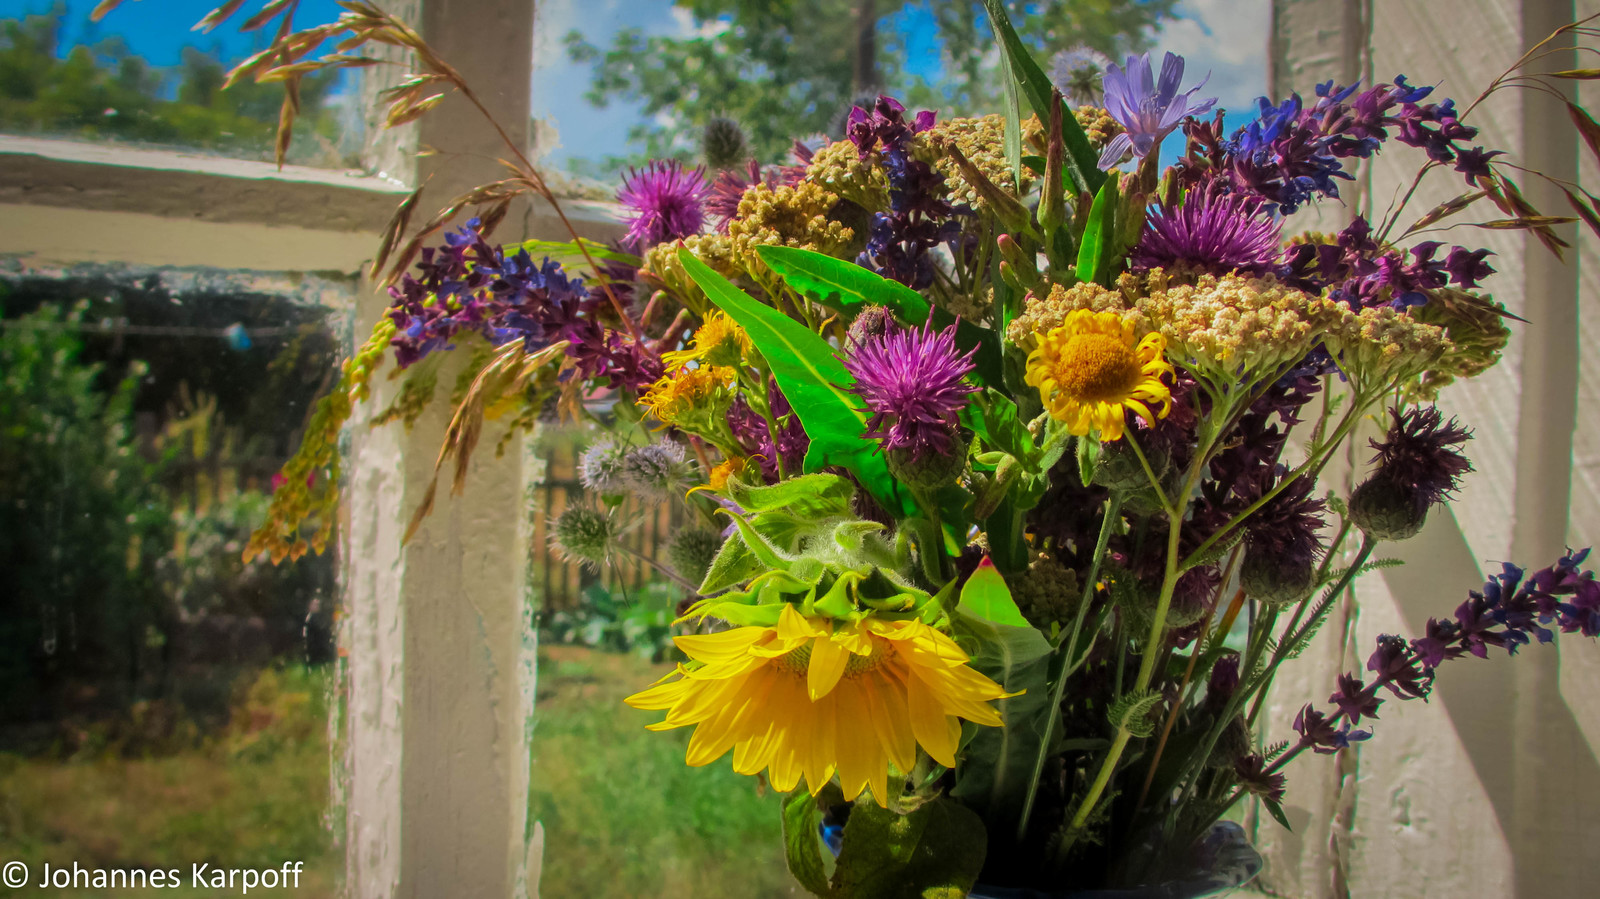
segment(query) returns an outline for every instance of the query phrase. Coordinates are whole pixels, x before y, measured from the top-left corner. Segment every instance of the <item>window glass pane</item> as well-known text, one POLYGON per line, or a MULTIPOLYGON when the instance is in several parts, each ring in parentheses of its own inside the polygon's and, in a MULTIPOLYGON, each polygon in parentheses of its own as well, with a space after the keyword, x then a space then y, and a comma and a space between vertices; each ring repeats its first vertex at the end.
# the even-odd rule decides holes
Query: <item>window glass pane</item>
MULTIPOLYGON (((0 0, 0 134, 54 137, 147 148, 177 148, 214 155, 271 161, 283 93, 282 85, 247 82, 221 90, 229 69, 269 44, 279 21, 244 34, 237 27, 260 6, 256 3, 208 33, 190 31, 217 3, 212 0, 172 0, 156 8, 131 2, 113 9, 96 23, 89 16, 99 0, 77 0, 53 4, 18 0, 0 0)), ((363 131, 355 77, 315 72, 300 81, 301 109, 287 156, 288 163, 323 168, 358 168, 363 131)), ((302 28, 336 19, 340 11, 334 0, 305 0, 296 6, 295 25, 302 28)))
POLYGON ((35 885, 56 869, 108 872, 104 881, 87 872, 60 895, 103 896, 107 885, 176 869, 191 888, 194 863, 262 870, 300 861, 303 895, 333 896, 341 863, 329 835, 329 704, 334 666, 335 554, 280 567, 241 560, 246 538, 262 517, 275 473, 297 441, 311 399, 326 386, 341 347, 321 303, 350 296, 350 282, 87 265, 66 271, 22 270, 0 279, 0 569, 5 571, 0 661, 0 857, 28 864, 35 885))

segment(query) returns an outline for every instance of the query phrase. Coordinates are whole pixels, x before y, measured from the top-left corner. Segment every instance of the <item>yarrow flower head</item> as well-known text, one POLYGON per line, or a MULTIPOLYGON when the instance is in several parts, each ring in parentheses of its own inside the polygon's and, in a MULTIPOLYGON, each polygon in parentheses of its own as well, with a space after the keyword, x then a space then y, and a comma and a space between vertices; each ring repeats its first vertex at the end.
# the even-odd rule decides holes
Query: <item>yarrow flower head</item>
POLYGON ((1083 308, 1069 314, 1063 324, 1038 338, 1038 346, 1027 359, 1026 383, 1039 389, 1042 402, 1054 418, 1067 424, 1072 434, 1083 435, 1096 430, 1104 441, 1122 438, 1126 411, 1133 411, 1149 424, 1171 411, 1171 389, 1160 379, 1174 375, 1174 368, 1164 357, 1165 339, 1157 332, 1138 338, 1132 324, 1114 312, 1093 312, 1083 308), (1151 405, 1160 406, 1160 413, 1152 412, 1151 405))
POLYGON ((1220 275, 1230 272, 1265 274, 1277 268, 1281 257, 1281 225, 1262 210, 1263 202, 1255 196, 1223 191, 1216 181, 1190 191, 1180 205, 1161 207, 1148 217, 1139 242, 1133 251, 1130 262, 1135 269, 1190 267, 1220 275))
POLYGON ((641 251, 656 244, 697 234, 705 224, 705 202, 711 191, 700 168, 687 169, 677 160, 654 160, 642 170, 630 169, 617 196, 618 202, 633 212, 625 242, 641 251))
POLYGON ((1184 92, 1179 92, 1185 64, 1183 57, 1167 52, 1164 57, 1158 82, 1152 72, 1149 53, 1128 57, 1125 68, 1110 64, 1104 77, 1105 106, 1110 115, 1127 130, 1108 143, 1099 160, 1099 168, 1107 170, 1114 167, 1130 151, 1140 160, 1154 152, 1164 137, 1178 127, 1186 117, 1203 115, 1215 105, 1215 98, 1195 102, 1193 95, 1203 87, 1204 83, 1184 92))
POLYGON ((916 461, 930 454, 943 455, 951 450, 957 430, 957 415, 977 388, 962 380, 976 368, 972 360, 975 349, 959 354, 954 342, 956 325, 936 331, 930 320, 922 329, 893 326, 880 336, 869 338, 854 346, 843 363, 857 381, 851 390, 863 399, 872 415, 867 422, 867 436, 881 439, 884 450, 907 454, 916 461))

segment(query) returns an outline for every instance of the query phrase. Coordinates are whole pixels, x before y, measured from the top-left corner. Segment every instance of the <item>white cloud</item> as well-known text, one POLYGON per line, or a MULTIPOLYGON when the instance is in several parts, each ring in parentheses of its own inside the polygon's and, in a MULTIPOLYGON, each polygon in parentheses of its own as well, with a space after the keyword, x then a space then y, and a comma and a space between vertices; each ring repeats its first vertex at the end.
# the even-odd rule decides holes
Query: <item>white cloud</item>
POLYGON ((1185 57, 1185 86, 1195 84, 1209 72, 1210 76, 1202 95, 1218 97, 1218 105, 1234 113, 1251 114, 1255 108, 1255 99, 1267 93, 1267 60, 1270 19, 1269 0, 1183 0, 1177 10, 1179 17, 1164 23, 1153 39, 1154 57, 1162 51, 1169 51, 1185 57))

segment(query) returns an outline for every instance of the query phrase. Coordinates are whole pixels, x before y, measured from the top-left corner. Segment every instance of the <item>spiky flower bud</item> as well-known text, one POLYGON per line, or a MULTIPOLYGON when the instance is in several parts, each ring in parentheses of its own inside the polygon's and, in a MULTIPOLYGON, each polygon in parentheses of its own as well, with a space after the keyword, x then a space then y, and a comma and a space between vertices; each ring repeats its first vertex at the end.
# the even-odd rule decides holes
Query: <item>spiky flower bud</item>
POLYGON ((1457 450, 1471 435, 1454 419, 1446 422, 1435 406, 1403 412, 1393 408, 1390 429, 1383 442, 1372 441, 1378 470, 1352 493, 1349 501, 1351 520, 1367 534, 1381 540, 1404 540, 1421 531, 1431 506, 1448 498, 1457 487, 1461 476, 1472 470, 1470 462, 1457 450))
POLYGON ((1254 748, 1254 739, 1243 715, 1236 715, 1221 732, 1206 763, 1209 768, 1226 769, 1234 767, 1237 762, 1251 754, 1254 748))
MULTIPOLYGON (((1109 441, 1100 443, 1099 454, 1092 478, 1094 484, 1112 489, 1137 490, 1150 487, 1150 482, 1136 452, 1127 441, 1109 441)), ((1163 477, 1169 468, 1168 456, 1155 444, 1146 449, 1146 460, 1157 478, 1163 477)))
POLYGON ((1064 566, 1049 553, 1041 552, 1029 563, 1028 569, 1019 577, 1012 579, 1012 589, 1019 608, 1030 623, 1048 633, 1053 622, 1068 629, 1081 594, 1076 572, 1064 566))
POLYGON ((619 532, 616 524, 609 514, 586 506, 571 506, 549 521, 550 544, 567 560, 575 561, 597 569, 607 561, 619 532))
POLYGON ((620 468, 620 479, 627 488, 654 499, 667 499, 680 494, 693 476, 694 465, 688 461, 682 445, 671 441, 662 441, 629 452, 624 456, 620 468))
POLYGON ((706 165, 713 170, 728 170, 745 163, 750 154, 745 135, 737 122, 728 117, 714 116, 707 122, 702 135, 702 154, 706 165))
POLYGON ((1272 554, 1249 547, 1240 569, 1241 584, 1250 597, 1267 604, 1281 604, 1295 602, 1308 596, 1314 585, 1313 559, 1310 555, 1292 554, 1272 554))
POLYGON ((887 307, 875 304, 868 304, 860 310, 850 325, 847 334, 847 346, 854 347, 875 339, 881 338, 897 326, 893 315, 887 307))
POLYGON ((608 438, 594 442, 580 457, 578 471, 580 483, 586 488, 604 495, 615 495, 624 492, 625 488, 622 482, 622 463, 628 452, 627 447, 608 438))
POLYGON ((723 538, 719 532, 704 527, 692 527, 679 532, 668 546, 668 562, 677 573, 692 583, 698 584, 704 579, 723 543, 723 538))
POLYGON ((968 442, 959 427, 950 427, 948 437, 939 442, 948 448, 943 452, 928 451, 918 446, 889 448, 884 451, 890 474, 903 483, 913 488, 928 491, 937 490, 955 482, 965 470, 968 442))

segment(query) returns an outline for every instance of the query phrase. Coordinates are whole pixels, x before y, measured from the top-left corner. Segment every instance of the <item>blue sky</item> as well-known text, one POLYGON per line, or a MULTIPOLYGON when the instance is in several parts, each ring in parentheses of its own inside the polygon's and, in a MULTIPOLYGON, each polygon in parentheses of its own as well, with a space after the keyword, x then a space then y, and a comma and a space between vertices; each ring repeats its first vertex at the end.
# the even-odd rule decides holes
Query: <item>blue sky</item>
MULTIPOLYGON (((605 47, 619 29, 634 27, 657 34, 688 35, 695 30, 691 18, 666 0, 540 0, 537 6, 533 115, 553 123, 560 147, 547 150, 550 161, 558 163, 570 156, 598 157, 623 152, 622 136, 641 117, 638 108, 624 103, 597 110, 581 98, 589 83, 589 68, 567 62, 560 38, 575 27, 592 43, 605 47)), ((1206 95, 1217 95, 1221 105, 1238 113, 1229 117, 1230 125, 1242 122, 1253 109, 1253 98, 1265 90, 1268 0, 1181 0, 1178 19, 1166 23, 1154 38, 1157 50, 1171 50, 1187 57, 1190 83, 1210 72, 1206 95)), ((216 51, 226 60, 237 61, 262 45, 265 34, 241 34, 228 24, 207 35, 189 31, 219 0, 128 0, 99 24, 88 23, 88 13, 98 0, 66 0, 65 44, 92 43, 111 34, 121 34, 134 51, 160 66, 177 64, 186 45, 216 51)), ((938 43, 930 12, 913 5, 893 18, 887 26, 901 31, 907 41, 910 72, 932 78, 939 73, 938 43)), ((310 25, 333 20, 340 12, 334 0, 302 0, 297 22, 310 25)), ((50 11, 53 0, 0 0, 0 18, 50 11)), ((239 20, 261 4, 249 2, 239 20)))

